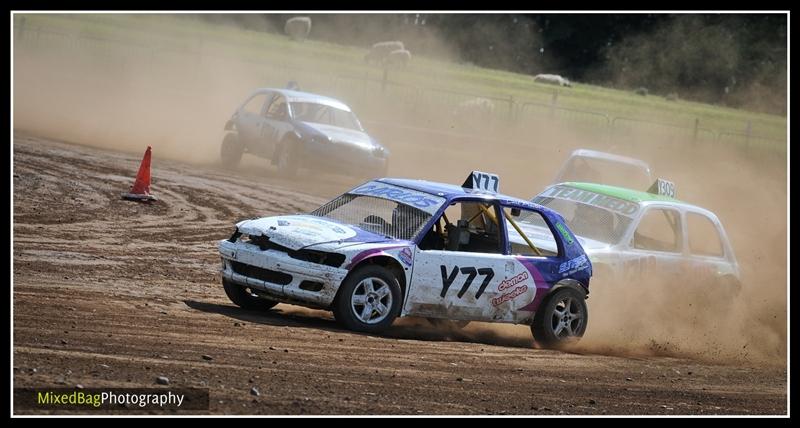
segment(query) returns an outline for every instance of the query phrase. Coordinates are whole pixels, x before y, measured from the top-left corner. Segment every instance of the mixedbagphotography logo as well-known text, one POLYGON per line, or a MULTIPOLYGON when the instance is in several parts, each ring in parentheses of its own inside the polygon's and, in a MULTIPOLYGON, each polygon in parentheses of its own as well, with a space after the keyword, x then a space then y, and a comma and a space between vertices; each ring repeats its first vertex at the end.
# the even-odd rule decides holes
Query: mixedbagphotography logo
POLYGON ((191 388, 173 389, 139 388, 87 388, 83 389, 65 388, 14 388, 14 408, 21 410, 137 410, 209 410, 209 396, 208 389, 191 388))

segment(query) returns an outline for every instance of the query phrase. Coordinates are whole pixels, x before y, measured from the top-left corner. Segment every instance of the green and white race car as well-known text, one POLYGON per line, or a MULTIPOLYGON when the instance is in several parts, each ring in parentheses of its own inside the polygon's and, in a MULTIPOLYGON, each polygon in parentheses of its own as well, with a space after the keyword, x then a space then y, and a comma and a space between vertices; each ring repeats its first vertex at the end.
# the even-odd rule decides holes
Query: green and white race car
POLYGON ((691 277, 691 282, 717 285, 731 294, 737 294, 741 288, 739 267, 725 230, 716 215, 709 210, 675 199, 673 183, 659 179, 647 192, 601 184, 582 182, 567 182, 551 185, 531 200, 535 203, 553 209, 562 215, 591 260, 597 279, 616 281, 636 281, 653 275, 665 280, 691 277))

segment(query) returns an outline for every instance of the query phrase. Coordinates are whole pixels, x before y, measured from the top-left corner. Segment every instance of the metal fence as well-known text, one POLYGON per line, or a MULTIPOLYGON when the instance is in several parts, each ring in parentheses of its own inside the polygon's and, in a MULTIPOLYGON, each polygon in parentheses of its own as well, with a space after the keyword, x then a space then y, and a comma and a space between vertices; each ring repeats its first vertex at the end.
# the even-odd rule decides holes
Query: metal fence
POLYGON ((713 130, 699 126, 699 120, 695 120, 693 125, 689 126, 679 124, 658 122, 647 120, 622 117, 616 117, 611 120, 611 129, 614 134, 619 136, 639 131, 639 133, 647 133, 654 132, 663 137, 676 139, 693 143, 710 142, 715 142, 718 138, 717 133, 713 130))
MULTIPOLYGON (((383 106, 410 113, 403 116, 410 126, 425 126, 449 132, 451 126, 449 120, 459 108, 472 100, 483 99, 492 107, 476 111, 479 121, 505 127, 535 128, 559 125, 611 140, 633 136, 651 135, 660 139, 680 143, 732 145, 747 150, 764 150, 785 155, 788 141, 752 134, 752 124, 748 122, 746 132, 715 130, 700 126, 699 118, 688 124, 666 123, 638 118, 613 116, 603 112, 558 106, 559 89, 553 89, 551 103, 516 99, 512 96, 490 96, 460 91, 442 87, 425 87, 406 84, 391 80, 393 73, 384 68, 380 77, 372 77, 369 70, 362 75, 337 75, 316 70, 311 71, 284 64, 276 64, 263 58, 244 58, 215 50, 213 54, 204 49, 203 42, 150 45, 130 40, 115 40, 84 34, 72 34, 30 26, 16 25, 14 46, 63 51, 91 49, 94 55, 106 56, 114 66, 125 67, 130 60, 143 59, 151 63, 181 59, 185 63, 194 63, 199 70, 206 61, 234 61, 260 70, 263 82, 281 79, 302 81, 304 89, 324 91, 330 95, 345 100, 358 111, 369 112, 377 101, 383 106)), ((215 45, 224 46, 223 42, 214 42, 215 45)))

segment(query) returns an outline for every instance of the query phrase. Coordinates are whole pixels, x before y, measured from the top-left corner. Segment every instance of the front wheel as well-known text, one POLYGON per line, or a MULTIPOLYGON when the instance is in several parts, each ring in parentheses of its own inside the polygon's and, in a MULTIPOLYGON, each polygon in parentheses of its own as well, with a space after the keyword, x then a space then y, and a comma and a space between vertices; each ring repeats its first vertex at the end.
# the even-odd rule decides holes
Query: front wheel
POLYGON ((333 306, 334 317, 348 329, 361 332, 376 333, 386 330, 393 322, 395 318, 399 315, 402 301, 402 295, 398 281, 392 273, 383 267, 371 265, 363 267, 357 270, 343 282, 333 306))
POLYGON ((275 162, 280 175, 288 178, 292 178, 296 175, 299 165, 299 148, 295 141, 286 140, 279 147, 276 154, 277 158, 275 162))
POLYGON ((226 294, 232 302, 243 309, 256 310, 268 310, 278 304, 278 302, 270 300, 257 296, 249 291, 244 287, 224 279, 222 280, 223 287, 226 294))
POLYGON ((243 146, 234 132, 230 132, 225 135, 222 143, 220 153, 223 166, 227 168, 232 168, 238 165, 241 160, 244 150, 243 146))
POLYGON ((536 342, 546 348, 555 348, 565 344, 575 342, 584 334, 588 321, 588 310, 585 301, 585 294, 571 287, 563 287, 546 298, 545 302, 535 315, 531 330, 536 342))

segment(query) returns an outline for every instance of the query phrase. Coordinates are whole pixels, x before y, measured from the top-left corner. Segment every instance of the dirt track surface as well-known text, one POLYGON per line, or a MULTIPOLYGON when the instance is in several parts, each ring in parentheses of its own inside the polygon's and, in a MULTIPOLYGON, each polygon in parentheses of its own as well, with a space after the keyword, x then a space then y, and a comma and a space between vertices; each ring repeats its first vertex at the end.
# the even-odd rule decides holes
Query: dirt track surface
POLYGON ((119 194, 129 189, 142 155, 108 151, 18 135, 14 139, 13 311, 14 330, 14 387, 156 387, 156 376, 168 376, 171 387, 209 388, 211 414, 261 414, 786 414, 786 367, 725 365, 671 357, 629 358, 534 349, 532 341, 481 329, 452 332, 435 330, 422 321, 402 319, 384 336, 358 335, 340 328, 329 313, 282 305, 263 313, 241 310, 228 301, 219 283, 216 241, 230 236, 234 222, 247 217, 309 210, 350 185, 327 177, 324 184, 280 181, 267 166, 252 166, 238 173, 162 160, 153 152, 153 191, 161 200, 148 206, 121 200, 119 194))

